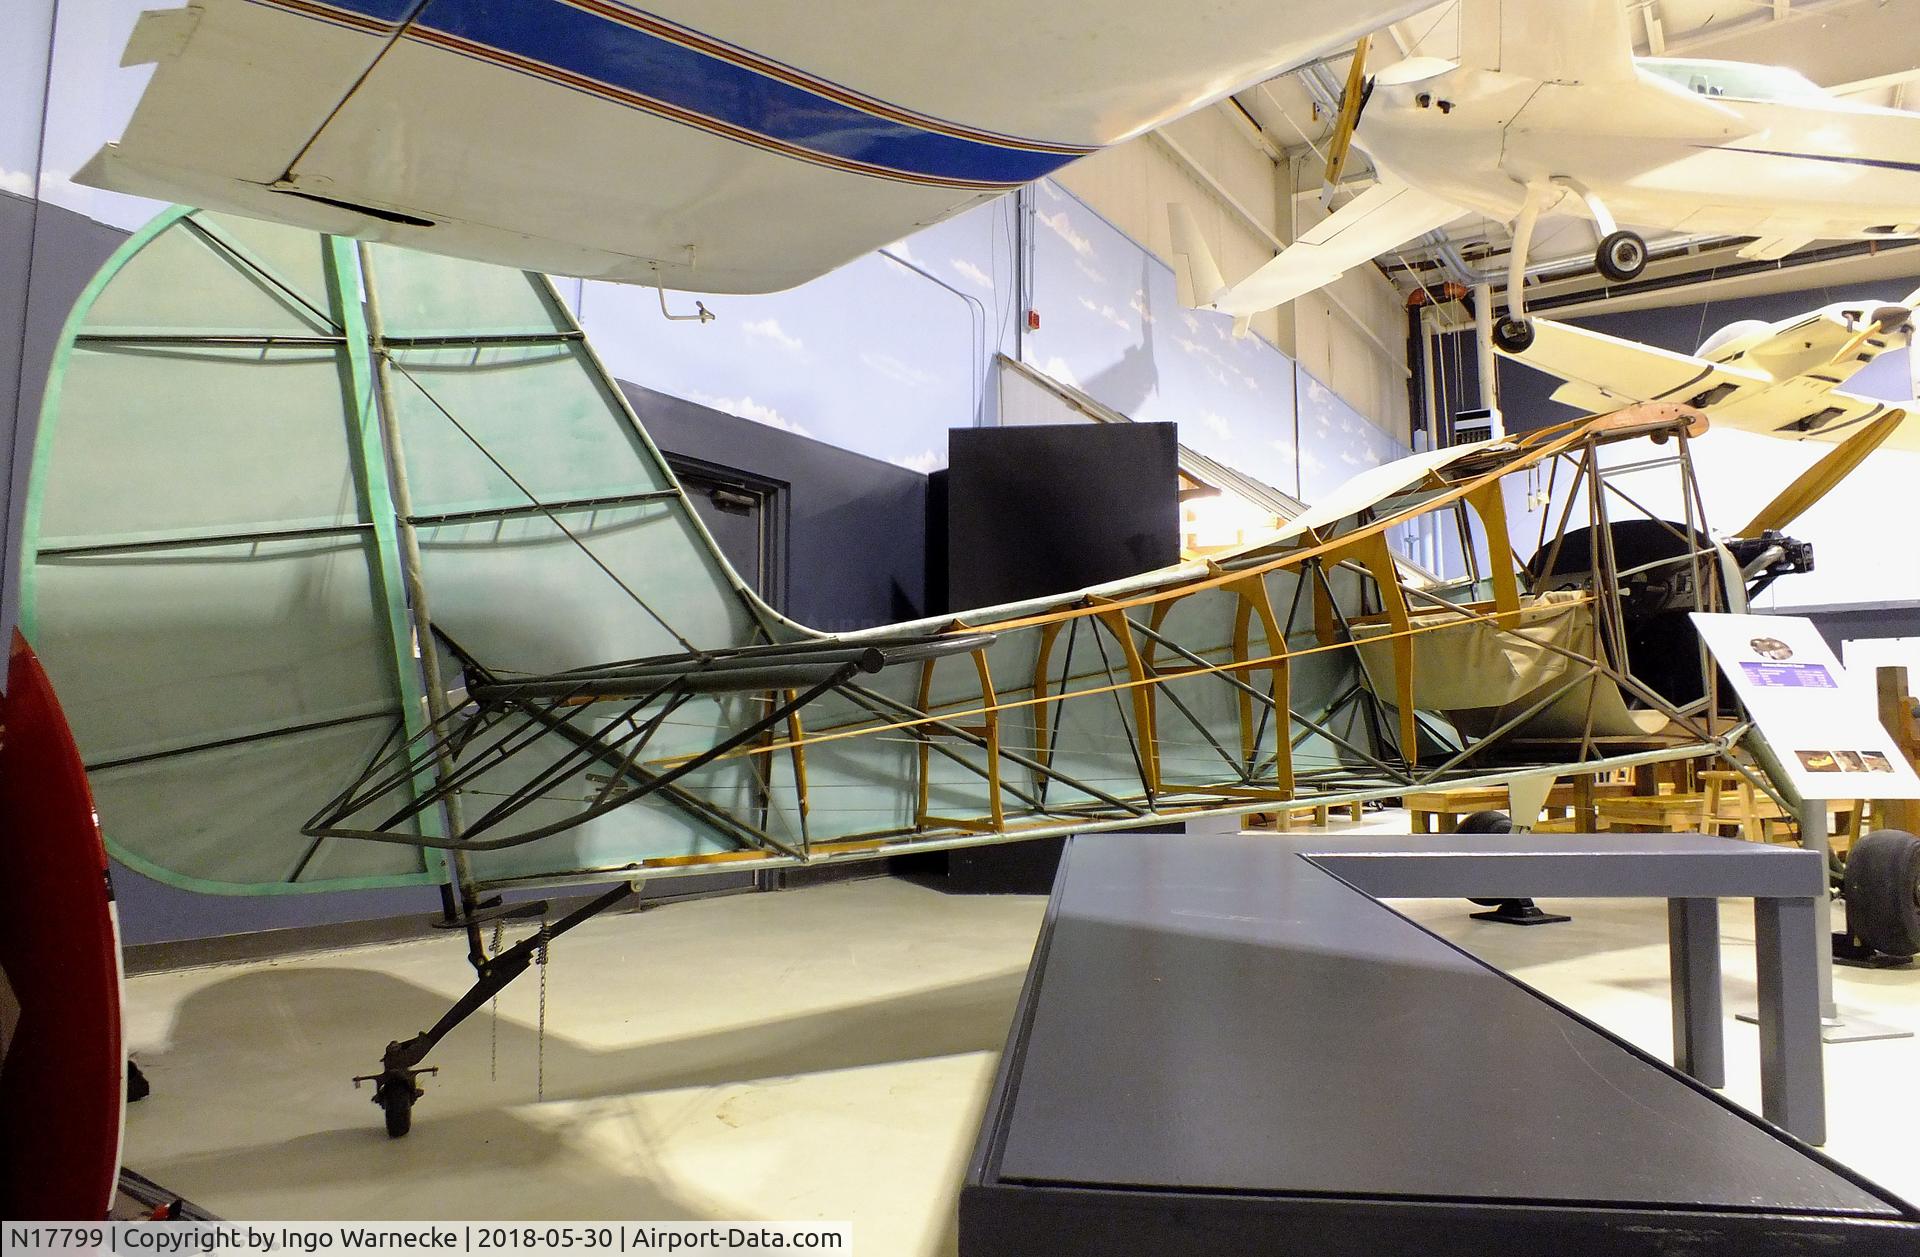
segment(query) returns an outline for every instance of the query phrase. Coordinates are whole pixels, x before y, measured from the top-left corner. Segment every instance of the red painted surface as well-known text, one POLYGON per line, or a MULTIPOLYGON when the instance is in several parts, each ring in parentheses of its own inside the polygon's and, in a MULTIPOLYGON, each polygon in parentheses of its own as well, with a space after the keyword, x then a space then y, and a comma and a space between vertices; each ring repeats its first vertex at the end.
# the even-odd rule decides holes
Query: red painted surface
POLYGON ((24 639, 15 632, 10 653, 7 691, 0 712, 0 961, 20 1008, 19 1023, 0 1073, 0 1216, 9 1219, 100 1219, 106 1215, 117 1175, 126 1064, 121 1036, 118 943, 105 853, 81 759, 50 683, 24 639))

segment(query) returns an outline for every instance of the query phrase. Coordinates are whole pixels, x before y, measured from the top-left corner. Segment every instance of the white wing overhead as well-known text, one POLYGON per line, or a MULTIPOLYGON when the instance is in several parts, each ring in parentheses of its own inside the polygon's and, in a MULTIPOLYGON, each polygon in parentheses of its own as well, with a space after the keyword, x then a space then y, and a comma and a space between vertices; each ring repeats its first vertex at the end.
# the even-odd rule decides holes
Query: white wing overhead
POLYGON ((550 0, 201 0, 142 20, 127 56, 159 64, 120 142, 105 147, 78 175, 92 185, 528 269, 716 292, 763 292, 798 284, 886 243, 1353 39, 1419 8, 1421 0, 1209 0, 1202 14, 1157 0, 979 0, 969 5, 929 5, 911 0, 822 0, 795 6, 752 0, 550 0))
POLYGON ((1781 259, 1813 242, 1810 237, 1759 236, 1739 250, 1737 256, 1743 259, 1769 261, 1781 259))
POLYGON ((1247 278, 1215 293, 1207 306, 1241 318, 1273 308, 1333 281, 1346 271, 1446 224, 1467 211, 1458 205, 1403 184, 1384 180, 1333 213, 1247 278))
POLYGON ((1692 404, 1724 386, 1757 390, 1773 381, 1762 372, 1727 366, 1546 319, 1536 319, 1533 324, 1536 339, 1524 353, 1503 355, 1568 382, 1553 394, 1554 400, 1596 413, 1650 401, 1671 401, 1692 404))
MULTIPOLYGON (((1804 375, 1708 410, 1715 425, 1791 440, 1836 443, 1854 434, 1866 423, 1900 407, 1895 403, 1863 397, 1834 389, 1804 375)), ((1882 448, 1920 450, 1920 413, 1904 422, 1884 443, 1882 448)))
POLYGON ((1554 83, 1630 82, 1636 78, 1627 5, 1621 0, 1459 0, 1461 66, 1496 71, 1554 83))
MULTIPOLYGON (((1743 363, 1716 363, 1544 319, 1535 321, 1535 341, 1524 354, 1504 355, 1568 382, 1554 392, 1553 399, 1594 414, 1652 400, 1684 403, 1708 413, 1714 425, 1791 440, 1840 441, 1868 421, 1893 409, 1893 404, 1838 391, 1829 380, 1804 372, 1782 378, 1743 363)), ((1910 419, 1886 441, 1886 448, 1920 449, 1920 419, 1910 419)), ((1765 359, 1764 343, 1742 355, 1745 359, 1765 359)))

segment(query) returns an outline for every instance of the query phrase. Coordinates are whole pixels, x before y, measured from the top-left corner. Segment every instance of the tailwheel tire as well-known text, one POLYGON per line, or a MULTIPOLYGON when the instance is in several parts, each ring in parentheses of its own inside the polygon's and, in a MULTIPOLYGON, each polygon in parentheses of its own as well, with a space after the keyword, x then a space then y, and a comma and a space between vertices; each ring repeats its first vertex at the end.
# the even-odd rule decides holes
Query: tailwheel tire
POLYGON ((387 1135, 391 1138, 400 1138, 409 1133, 411 1126, 411 1114, 414 1103, 421 1093, 408 1075, 384 1077, 377 1085, 374 1099, 383 1111, 387 1135))
POLYGON ((1872 832, 1853 845, 1844 867, 1843 884, 1848 934, 1878 952, 1904 958, 1920 953, 1920 838, 1900 830, 1881 830, 1872 832))
POLYGON ((1492 330, 1492 340, 1497 349, 1510 354, 1524 353, 1535 341, 1535 330, 1529 320, 1514 318, 1510 316, 1498 319, 1492 330))
POLYGON ((1619 230, 1608 235, 1601 241, 1596 253, 1596 265, 1604 276, 1617 282, 1631 281, 1643 273, 1648 263, 1649 255, 1645 240, 1633 231, 1619 230))
MULTIPOLYGON (((1462 819, 1455 832, 1463 833, 1486 834, 1509 833, 1513 831, 1512 821, 1507 814, 1496 810, 1487 810, 1470 814, 1462 819)), ((1508 901, 1495 898, 1470 898, 1470 902, 1483 907, 1498 908, 1508 901)))

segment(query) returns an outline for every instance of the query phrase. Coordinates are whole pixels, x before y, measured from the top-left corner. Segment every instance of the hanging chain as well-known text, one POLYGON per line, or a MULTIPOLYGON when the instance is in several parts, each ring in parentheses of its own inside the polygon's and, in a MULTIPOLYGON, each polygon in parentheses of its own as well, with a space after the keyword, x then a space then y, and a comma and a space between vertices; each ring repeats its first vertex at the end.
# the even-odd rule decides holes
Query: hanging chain
MULTIPOLYGON (((490 1002, 490 1082, 497 1082, 498 1026, 498 992, 496 991, 490 1002)), ((502 919, 495 919, 488 958, 497 959, 502 948, 504 927, 502 919)))
POLYGON ((539 943, 536 959, 540 972, 537 1029, 537 1082, 536 1101, 544 1101, 544 1045, 547 1011, 548 971, 551 937, 547 923, 543 918, 539 930, 539 943))

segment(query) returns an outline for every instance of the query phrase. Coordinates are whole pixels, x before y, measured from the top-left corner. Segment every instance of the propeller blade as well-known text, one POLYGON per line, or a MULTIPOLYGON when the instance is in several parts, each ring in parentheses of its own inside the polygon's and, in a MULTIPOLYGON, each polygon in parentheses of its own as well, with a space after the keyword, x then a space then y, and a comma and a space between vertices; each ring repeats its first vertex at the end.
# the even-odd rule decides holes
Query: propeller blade
POLYGON ((1754 538, 1769 529, 1783 529, 1834 488, 1870 454, 1886 441, 1906 418, 1905 410, 1895 409, 1879 417, 1838 445, 1795 480, 1760 511, 1739 535, 1754 538))
POLYGON ((1341 98, 1340 109, 1329 145, 1326 163, 1325 183, 1330 188, 1337 185, 1349 155, 1352 139, 1365 98, 1366 63, 1371 36, 1364 36, 1357 42, 1341 98))

